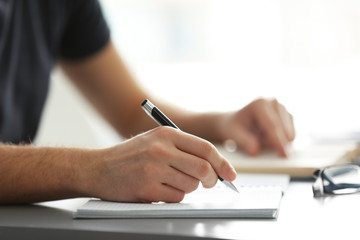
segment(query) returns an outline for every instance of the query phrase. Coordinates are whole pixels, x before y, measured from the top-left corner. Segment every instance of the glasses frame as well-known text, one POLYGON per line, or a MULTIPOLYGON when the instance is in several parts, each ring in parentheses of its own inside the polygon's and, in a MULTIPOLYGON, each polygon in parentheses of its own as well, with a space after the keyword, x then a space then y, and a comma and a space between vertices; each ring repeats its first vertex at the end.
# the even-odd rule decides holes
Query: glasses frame
POLYGON ((328 195, 335 195, 348 194, 360 192, 360 184, 348 183, 343 183, 337 184, 332 181, 332 177, 325 173, 332 168, 337 168, 339 174, 337 175, 344 173, 344 171, 355 170, 360 174, 360 167, 356 165, 347 164, 349 165, 337 165, 331 166, 316 170, 313 175, 316 179, 312 186, 314 197, 320 197, 328 195))

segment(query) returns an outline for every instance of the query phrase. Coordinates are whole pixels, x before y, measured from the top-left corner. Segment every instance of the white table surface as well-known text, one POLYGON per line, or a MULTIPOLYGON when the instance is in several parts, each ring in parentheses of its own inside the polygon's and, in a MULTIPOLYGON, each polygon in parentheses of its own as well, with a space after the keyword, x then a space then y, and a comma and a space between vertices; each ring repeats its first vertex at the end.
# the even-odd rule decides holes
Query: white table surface
POLYGON ((79 220, 72 218, 72 214, 76 207, 84 203, 88 199, 74 199, 43 203, 39 205, 0 206, 0 239, 39 239, 51 236, 51 239, 77 239, 81 238, 94 239, 161 239, 215 239, 360 239, 359 227, 360 219, 360 194, 347 195, 314 199, 312 193, 311 182, 292 181, 285 194, 282 202, 278 218, 272 220, 244 219, 138 219, 79 220))

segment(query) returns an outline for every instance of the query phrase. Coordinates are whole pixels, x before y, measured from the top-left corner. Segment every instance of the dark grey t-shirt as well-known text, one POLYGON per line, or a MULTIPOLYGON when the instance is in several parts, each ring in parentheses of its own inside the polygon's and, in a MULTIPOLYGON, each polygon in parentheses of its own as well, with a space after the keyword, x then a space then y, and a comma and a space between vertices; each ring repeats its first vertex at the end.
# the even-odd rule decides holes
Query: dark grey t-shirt
POLYGON ((91 55, 98 51, 108 43, 110 33, 101 11, 99 3, 95 0, 0 0, 0 141, 14 143, 29 142, 35 137, 48 89, 50 73, 56 61, 60 59, 73 60, 79 60, 91 55))

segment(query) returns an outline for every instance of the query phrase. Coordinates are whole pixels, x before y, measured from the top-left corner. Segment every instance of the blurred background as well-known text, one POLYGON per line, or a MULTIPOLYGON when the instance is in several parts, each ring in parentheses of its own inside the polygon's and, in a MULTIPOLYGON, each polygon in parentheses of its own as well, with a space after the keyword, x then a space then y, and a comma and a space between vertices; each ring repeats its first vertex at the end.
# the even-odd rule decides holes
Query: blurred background
MULTIPOLYGON (((349 133, 360 133, 360 0, 254 0, 250 1, 230 0, 100 0, 103 10, 112 32, 112 39, 137 81, 151 93, 167 101, 195 111, 225 111, 239 109, 258 97, 277 98, 294 116, 298 139, 309 136, 316 137, 344 136, 349 133)), ((101 147, 113 144, 121 140, 112 130, 83 99, 58 69, 53 75, 49 100, 44 113, 40 130, 36 140, 38 144, 55 145, 74 145, 94 147, 101 147)))

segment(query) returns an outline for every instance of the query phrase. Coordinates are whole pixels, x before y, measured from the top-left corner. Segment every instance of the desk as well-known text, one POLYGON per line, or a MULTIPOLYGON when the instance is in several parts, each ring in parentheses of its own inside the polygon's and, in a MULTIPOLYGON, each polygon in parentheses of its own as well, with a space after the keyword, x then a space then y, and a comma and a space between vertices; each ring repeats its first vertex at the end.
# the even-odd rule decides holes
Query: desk
POLYGON ((312 195, 311 182, 292 181, 289 186, 284 196, 278 218, 274 220, 216 219, 154 219, 142 220, 128 219, 92 220, 73 220, 72 211, 86 201, 86 199, 74 199, 44 203, 39 205, 0 206, 0 239, 49 239, 50 235, 52 240, 61 239, 160 239, 210 239, 360 239, 359 225, 360 221, 360 194, 314 199, 312 195))

